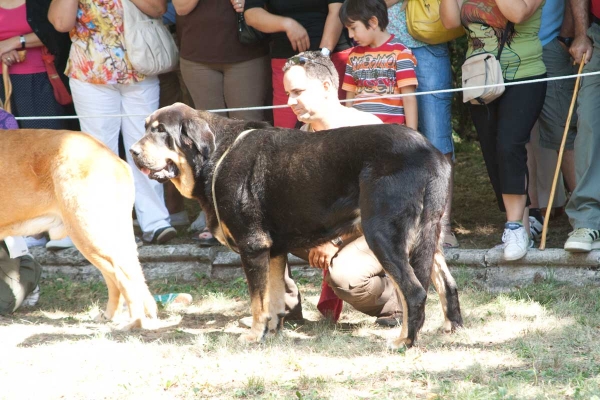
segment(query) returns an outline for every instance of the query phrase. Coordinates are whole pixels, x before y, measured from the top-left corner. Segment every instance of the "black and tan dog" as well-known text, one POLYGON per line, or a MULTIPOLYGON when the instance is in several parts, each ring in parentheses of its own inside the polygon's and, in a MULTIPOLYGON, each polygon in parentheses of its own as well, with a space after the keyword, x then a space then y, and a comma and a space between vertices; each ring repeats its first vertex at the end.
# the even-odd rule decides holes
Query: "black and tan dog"
POLYGON ((79 132, 38 129, 34 130, 7 130, 1 132, 0 158, 0 239, 16 235, 29 235, 47 231, 54 240, 68 235, 82 254, 100 270, 107 284, 109 297, 104 317, 114 321, 121 311, 123 300, 127 303, 131 319, 120 328, 127 328, 146 325, 147 317, 156 318, 157 312, 156 304, 147 287, 139 261, 132 223, 132 210, 134 199, 134 189, 132 173, 129 167, 100 142, 89 135, 79 132))
POLYGON ((260 341, 269 330, 278 329, 285 314, 283 277, 286 255, 290 250, 311 247, 353 230, 362 229, 368 244, 399 289, 404 310, 401 335, 391 346, 411 346, 423 324, 427 290, 431 279, 439 293, 445 318, 444 329, 449 332, 462 324, 457 287, 446 265, 441 246, 441 219, 446 201, 450 166, 442 155, 418 133, 403 126, 383 125, 351 127, 313 133, 270 127, 266 124, 228 119, 203 111, 196 111, 181 103, 155 111, 146 121, 146 135, 130 149, 138 166, 152 178, 161 181, 171 180, 185 197, 198 199, 207 216, 207 224, 217 239, 238 249, 249 286, 253 319, 252 329, 243 339, 260 341))

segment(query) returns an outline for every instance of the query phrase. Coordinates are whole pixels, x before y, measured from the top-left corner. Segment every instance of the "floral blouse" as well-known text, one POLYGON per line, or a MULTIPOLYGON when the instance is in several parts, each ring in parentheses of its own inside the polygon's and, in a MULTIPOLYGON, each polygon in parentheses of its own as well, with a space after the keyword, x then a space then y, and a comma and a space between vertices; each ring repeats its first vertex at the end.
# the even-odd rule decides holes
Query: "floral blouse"
POLYGON ((407 29, 406 18, 406 14, 404 4, 406 0, 402 0, 388 8, 388 15, 389 23, 387 28, 388 32, 395 35, 395 37, 399 39, 401 43, 410 48, 415 48, 425 46, 425 43, 415 39, 410 35, 407 29))
POLYGON ((70 33, 72 44, 69 59, 65 73, 68 77, 94 84, 129 84, 143 80, 146 76, 135 71, 127 57, 124 42, 122 17, 123 13, 122 5, 120 0, 79 0, 75 26, 70 33))

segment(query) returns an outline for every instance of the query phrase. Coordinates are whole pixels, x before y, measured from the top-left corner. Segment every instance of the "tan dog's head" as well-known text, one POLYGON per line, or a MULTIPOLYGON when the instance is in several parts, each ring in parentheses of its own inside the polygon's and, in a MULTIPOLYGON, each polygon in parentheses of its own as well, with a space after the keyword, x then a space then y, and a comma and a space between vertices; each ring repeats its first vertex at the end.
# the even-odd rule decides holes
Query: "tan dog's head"
POLYGON ((129 149, 138 168, 150 178, 162 182, 171 180, 184 196, 191 197, 195 179, 195 174, 209 157, 215 147, 215 137, 204 117, 204 112, 195 110, 181 103, 162 108, 156 111, 146 119, 145 128, 147 133, 129 149))

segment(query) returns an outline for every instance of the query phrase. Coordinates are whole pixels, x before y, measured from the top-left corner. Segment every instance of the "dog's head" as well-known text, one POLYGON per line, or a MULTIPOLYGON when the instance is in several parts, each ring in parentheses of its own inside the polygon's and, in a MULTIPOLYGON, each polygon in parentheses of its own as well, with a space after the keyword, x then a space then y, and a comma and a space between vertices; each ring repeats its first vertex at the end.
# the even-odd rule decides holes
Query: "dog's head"
POLYGON ((176 104, 162 108, 156 111, 146 119, 145 127, 146 131, 144 136, 130 148, 134 161, 139 169, 150 178, 162 182, 172 180, 183 195, 190 198, 194 186, 195 174, 215 149, 215 137, 201 111, 195 110, 181 103, 176 104))

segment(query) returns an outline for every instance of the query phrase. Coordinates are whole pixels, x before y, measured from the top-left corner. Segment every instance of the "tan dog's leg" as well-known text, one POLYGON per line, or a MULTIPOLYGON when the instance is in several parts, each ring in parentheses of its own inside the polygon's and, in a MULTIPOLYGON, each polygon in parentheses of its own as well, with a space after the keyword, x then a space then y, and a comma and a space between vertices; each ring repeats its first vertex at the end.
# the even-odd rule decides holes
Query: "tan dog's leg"
POLYGON ((271 257, 269 265, 269 293, 270 297, 269 306, 269 313, 271 318, 269 322, 269 331, 277 331, 282 328, 283 318, 285 315, 285 288, 284 279, 285 269, 287 262, 287 255, 280 255, 282 256, 271 257))
POLYGON ((431 273, 431 279, 438 294, 444 316, 444 320, 443 330, 447 333, 452 332, 463 324, 460 309, 457 287, 455 282, 447 266, 443 252, 439 249, 435 252, 433 267, 431 273))
POLYGON ((241 341, 250 342, 257 342, 262 341, 269 328, 269 323, 271 319, 270 310, 270 302, 269 265, 269 249, 262 249, 251 254, 241 251, 242 264, 247 278, 251 301, 251 310, 253 318, 252 326, 249 333, 243 334, 240 338, 241 341))
POLYGON ((101 271, 108 289, 108 300, 107 304, 106 309, 103 315, 107 320, 112 320, 116 319, 120 315, 122 310, 122 306, 121 301, 122 297, 116 283, 113 278, 112 274, 108 274, 101 271))
POLYGON ((56 170, 55 185, 58 199, 62 199, 61 210, 62 218, 67 232, 80 252, 103 273, 109 292, 109 298, 105 315, 112 320, 121 312, 120 295, 128 305, 131 321, 124 328, 143 326, 147 316, 153 318, 157 317, 157 306, 147 287, 139 260, 133 231, 131 211, 134 197, 134 188, 130 169, 106 150, 107 154, 99 154, 84 172, 73 170, 71 163, 68 168, 56 170))

